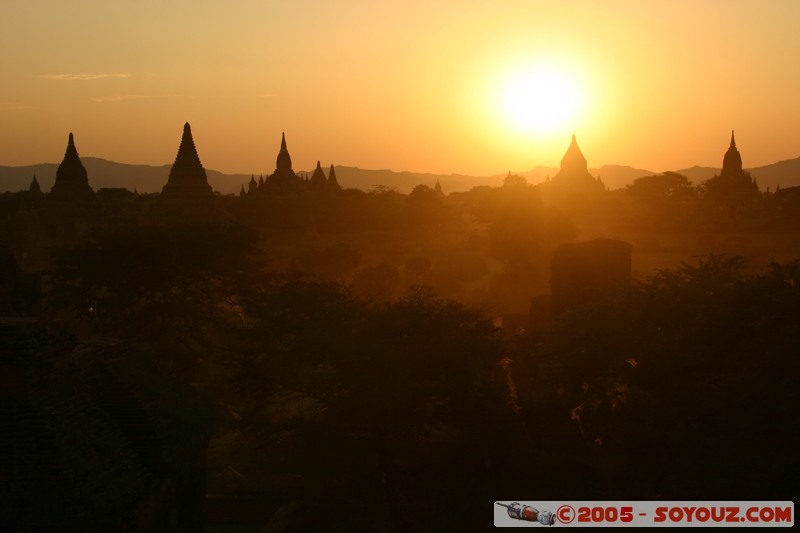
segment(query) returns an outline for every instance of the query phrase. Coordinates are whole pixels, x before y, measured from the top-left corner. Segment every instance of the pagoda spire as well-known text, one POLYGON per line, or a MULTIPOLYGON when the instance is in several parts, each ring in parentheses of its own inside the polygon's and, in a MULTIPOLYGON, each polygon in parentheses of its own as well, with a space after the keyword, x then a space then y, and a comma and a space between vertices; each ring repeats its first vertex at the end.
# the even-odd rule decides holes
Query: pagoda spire
POLYGON ((209 186, 205 170, 200 161, 193 139, 190 125, 187 121, 184 126, 182 137, 174 163, 171 169, 167 183, 162 190, 162 196, 190 198, 211 197, 213 192, 209 186))
POLYGON ((720 175, 731 176, 743 176, 743 169, 741 155, 738 150, 735 143, 734 131, 732 129, 730 147, 726 152, 723 159, 723 167, 720 175))
POLYGON ((68 139, 68 145, 66 149, 63 161, 59 166, 56 173, 56 179, 51 192, 57 195, 82 195, 94 193, 89 185, 87 172, 80 159, 74 141, 74 136, 70 131, 68 139))
POLYGON ((31 193, 36 194, 36 195, 41 194, 41 188, 39 184, 35 172, 33 178, 33 179, 30 185, 29 190, 31 193))
POLYGON ((331 164, 328 177, 328 187, 332 189, 338 190, 342 189, 338 182, 333 164, 331 164))
POLYGON ((176 156, 175 165, 180 165, 188 167, 202 167, 192 136, 190 124, 187 121, 184 126, 181 142, 176 156))
POLYGON ((282 132, 282 137, 280 150, 276 162, 276 171, 280 173, 284 173, 289 172, 293 174, 292 167, 292 163, 290 155, 288 151, 285 136, 285 132, 282 132))
POLYGON ((605 187, 600 180, 592 176, 588 169, 587 160, 578 146, 576 135, 573 133, 570 144, 561 161, 560 171, 551 179, 551 184, 559 190, 573 193, 582 191, 593 193, 605 191, 605 187))
POLYGON ((318 161, 315 169, 309 181, 311 186, 315 188, 325 188, 328 184, 327 180, 321 167, 320 161, 318 161))
POLYGON ((570 145, 561 162, 561 171, 588 171, 587 162, 578 145, 575 134, 573 134, 570 145))

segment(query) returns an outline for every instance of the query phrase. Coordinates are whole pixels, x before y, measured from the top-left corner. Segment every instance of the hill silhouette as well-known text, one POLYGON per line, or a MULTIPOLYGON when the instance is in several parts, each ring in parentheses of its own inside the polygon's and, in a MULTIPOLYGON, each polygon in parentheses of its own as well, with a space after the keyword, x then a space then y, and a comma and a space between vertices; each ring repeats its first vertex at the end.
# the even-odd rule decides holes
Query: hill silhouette
MULTIPOLYGON (((439 181, 445 193, 466 191, 476 186, 501 186, 508 172, 487 176, 472 176, 460 174, 444 174, 397 171, 386 169, 365 169, 347 166, 335 166, 337 178, 342 187, 368 190, 378 186, 392 188, 407 195, 416 185, 425 184, 431 186, 439 181)), ((90 184, 95 190, 102 188, 124 188, 142 193, 160 192, 168 178, 171 165, 156 166, 121 163, 94 157, 81 157, 82 161, 87 170, 90 184)), ((35 173, 43 191, 49 191, 54 183, 58 163, 42 163, 28 166, 0 166, 0 192, 27 190, 35 173)), ((800 185, 800 157, 763 166, 746 169, 757 181, 762 190, 774 190, 779 185, 783 188, 800 185)), ((612 190, 622 188, 640 177, 658 174, 652 171, 621 165, 605 165, 598 168, 590 168, 589 172, 594 176, 599 176, 605 185, 612 190)), ((222 194, 236 194, 250 179, 250 174, 227 174, 219 171, 206 169, 208 181, 212 188, 222 194)), ((692 183, 698 184, 720 173, 720 168, 695 166, 674 171, 687 177, 692 183)), ((532 184, 540 183, 558 172, 556 167, 538 166, 531 170, 510 172, 523 176, 532 184)), ((310 175, 313 170, 301 170, 303 174, 310 175)))

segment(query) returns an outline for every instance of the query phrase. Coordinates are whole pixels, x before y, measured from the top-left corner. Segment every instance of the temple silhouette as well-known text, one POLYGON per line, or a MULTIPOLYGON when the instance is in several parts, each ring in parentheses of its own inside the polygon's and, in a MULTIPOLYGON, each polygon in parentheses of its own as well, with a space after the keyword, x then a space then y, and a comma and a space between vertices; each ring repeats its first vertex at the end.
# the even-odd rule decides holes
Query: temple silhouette
POLYGON ((265 186, 267 190, 283 191, 293 189, 299 184, 300 180, 293 170, 291 157, 288 150, 284 132, 282 138, 279 152, 276 159, 276 170, 265 180, 265 186))
POLYGON ((705 183, 705 199, 714 205, 720 211, 732 217, 744 210, 756 208, 761 198, 757 181, 747 172, 743 170, 742 159, 736 145, 734 132, 732 129, 730 144, 723 158, 723 166, 720 174, 716 175, 705 183))
MULTIPOLYGON (((68 144, 63 159, 57 170, 55 182, 50 192, 55 197, 70 198, 91 196, 94 192, 89 185, 87 172, 80 159, 74 141, 73 133, 69 133, 68 144)), ((34 180, 31 184, 31 190, 39 187, 34 175, 34 180)))
POLYGON ((576 137, 573 133, 571 142, 566 152, 561 161, 560 170, 550 181, 552 190, 557 193, 601 193, 605 191, 605 186, 602 182, 599 177, 593 177, 588 170, 587 160, 581 151, 577 143, 576 137))
POLYGON ((183 133, 175 161, 171 169, 167 183, 163 187, 161 195, 165 200, 192 201, 205 201, 213 198, 213 192, 208 182, 205 170, 200 161, 192 136, 190 125, 187 121, 184 126, 183 133))
POLYGON ((32 181, 29 187, 29 192, 34 195, 38 195, 42 194, 41 188, 36 176, 36 174, 34 174, 32 181))
POLYGON ((289 193, 300 190, 337 191, 342 190, 335 175, 334 165, 331 165, 327 178, 321 167, 320 161, 318 161, 315 169, 310 177, 298 174, 293 170, 291 157, 288 150, 285 133, 282 133, 281 145, 276 160, 276 167, 273 173, 267 176, 266 180, 262 175, 257 182, 252 174, 246 190, 243 184, 239 193, 240 197, 248 196, 263 193, 289 193))

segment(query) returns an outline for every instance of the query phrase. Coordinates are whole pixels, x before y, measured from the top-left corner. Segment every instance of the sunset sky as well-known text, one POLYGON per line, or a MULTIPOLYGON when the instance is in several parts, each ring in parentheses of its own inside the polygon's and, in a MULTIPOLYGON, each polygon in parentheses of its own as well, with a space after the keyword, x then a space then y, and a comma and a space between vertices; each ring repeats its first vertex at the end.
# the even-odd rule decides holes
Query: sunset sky
POLYGON ((284 130, 296 170, 310 170, 316 164, 477 175, 529 170, 538 165, 557 166, 574 131, 590 166, 622 164, 659 171, 697 165, 720 166, 733 128, 746 168, 800 157, 800 0, 607 1, 343 1, 73 0, 2 0, 0 14, 0 166, 61 161, 69 132, 74 132, 79 154, 129 163, 161 165, 173 162, 184 122, 190 121, 203 166, 229 173, 271 173, 284 130))

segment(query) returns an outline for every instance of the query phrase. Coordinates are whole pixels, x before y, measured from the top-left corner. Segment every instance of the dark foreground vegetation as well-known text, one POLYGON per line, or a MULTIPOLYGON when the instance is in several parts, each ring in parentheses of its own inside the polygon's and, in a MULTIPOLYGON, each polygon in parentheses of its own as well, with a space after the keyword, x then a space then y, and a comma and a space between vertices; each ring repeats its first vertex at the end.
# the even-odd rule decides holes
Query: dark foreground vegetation
POLYGON ((378 186, 370 192, 310 187, 214 196, 203 179, 205 197, 179 199, 109 188, 72 197, 32 190, 0 195, 0 332, 13 338, 0 338, 0 454, 13 459, 0 464, 0 520, 13 510, 19 530, 31 522, 77 530, 172 529, 234 531, 378 530, 385 531, 487 528, 495 500, 791 500, 798 494, 798 357, 800 340, 800 247, 797 188, 762 195, 749 175, 724 173, 698 188, 673 174, 640 178, 625 190, 608 191, 590 174, 573 138, 571 149, 578 187, 556 179, 534 187, 510 173, 501 188, 479 187, 455 195, 421 184, 407 196, 378 186), (597 237, 615 238, 625 282, 609 284, 587 299, 575 280, 591 279, 609 263, 578 260, 567 269, 550 260, 565 244, 597 237), (36 298, 19 305, 29 288, 36 298))
POLYGON ((193 382, 215 405, 215 432, 209 447, 207 481, 209 528, 218 521, 257 528, 267 523, 296 531, 314 527, 365 530, 445 529, 489 524, 489 505, 501 496, 521 500, 581 499, 788 500, 797 494, 798 448, 798 357, 800 350, 800 262, 774 263, 754 275, 739 257, 709 256, 663 271, 616 296, 568 311, 546 324, 516 330, 498 329, 488 316, 419 286, 394 299, 363 298, 342 284, 298 274, 261 271, 253 261, 259 255, 247 230, 235 225, 205 224, 172 230, 119 234, 61 253, 51 279, 47 306, 73 327, 134 340, 154 361, 193 382), (100 316, 76 320, 89 296, 102 299, 100 316), (218 500, 239 502, 225 512, 218 500))

